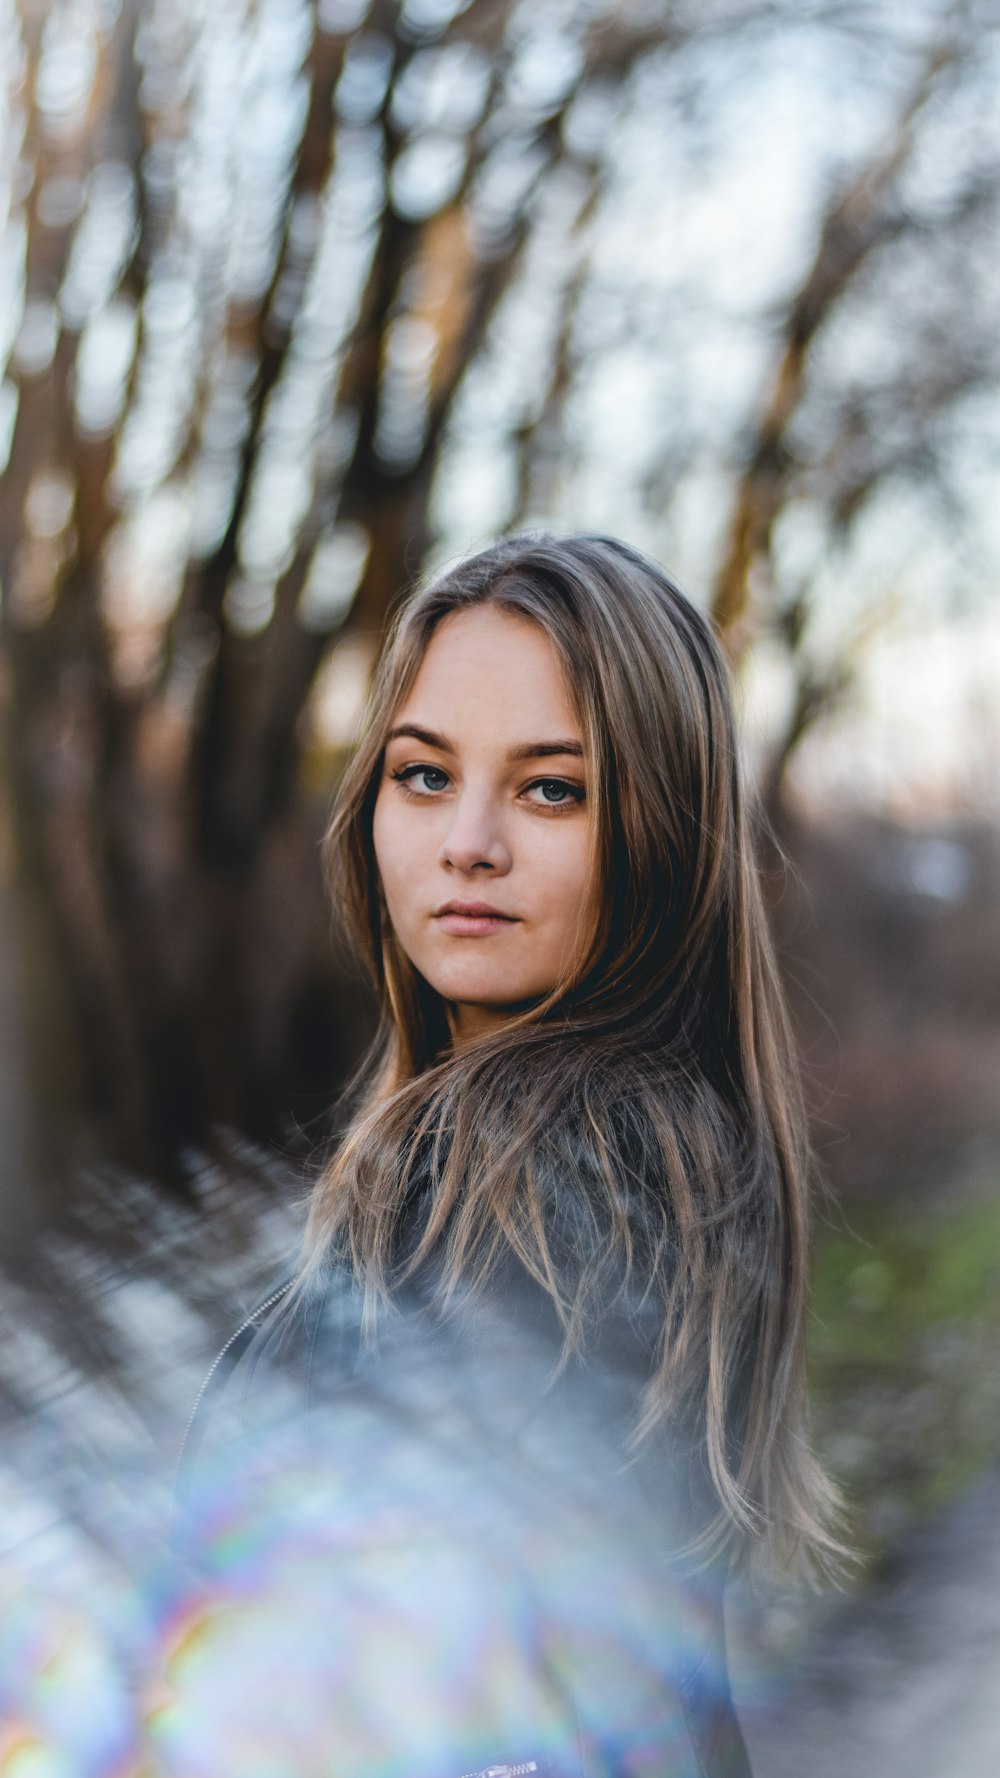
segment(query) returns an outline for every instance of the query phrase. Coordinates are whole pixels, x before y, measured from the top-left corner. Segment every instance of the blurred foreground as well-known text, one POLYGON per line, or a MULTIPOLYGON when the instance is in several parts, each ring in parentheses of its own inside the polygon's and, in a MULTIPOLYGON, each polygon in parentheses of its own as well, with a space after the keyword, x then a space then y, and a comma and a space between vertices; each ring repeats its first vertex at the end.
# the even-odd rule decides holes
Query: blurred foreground
MULTIPOLYGON (((247 1169, 245 1178, 202 1177, 196 1206, 173 1205, 132 1180, 94 1182, 91 1203, 72 1233, 46 1244, 29 1273, 4 1281, 3 1508, 3 1678, 0 1682, 1 1770, 20 1773, 16 1755, 36 1749, 26 1769, 40 1778, 174 1769, 132 1762, 138 1696, 157 1725, 153 1662, 212 1679, 213 1620, 167 1576, 173 1459, 189 1409, 210 1360, 265 1277, 275 1276, 295 1239, 297 1218, 276 1193, 276 1179, 247 1169)), ((1000 1672, 1000 1470, 994 1466, 972 1491, 920 1521, 910 1496, 895 1503, 892 1545, 852 1595, 819 1598, 746 1588, 735 1591, 729 1611, 733 1686, 759 1778, 829 1777, 992 1778, 1000 1751, 1000 1733, 992 1704, 1000 1672)), ((884 1363, 868 1382, 882 1403, 879 1436, 860 1425, 855 1435, 878 1482, 855 1455, 873 1524, 897 1481, 884 1479, 887 1455, 911 1437, 912 1385, 895 1383, 884 1363)), ((231 1583, 253 1594, 267 1576, 267 1556, 222 1514, 231 1583)), ((832 1441, 848 1439, 855 1403, 849 1391, 821 1403, 832 1441)), ((269 1640, 281 1611, 259 1623, 273 1684, 284 1656, 269 1640)), ((224 1766, 243 1775, 278 1772, 278 1766, 224 1766)))

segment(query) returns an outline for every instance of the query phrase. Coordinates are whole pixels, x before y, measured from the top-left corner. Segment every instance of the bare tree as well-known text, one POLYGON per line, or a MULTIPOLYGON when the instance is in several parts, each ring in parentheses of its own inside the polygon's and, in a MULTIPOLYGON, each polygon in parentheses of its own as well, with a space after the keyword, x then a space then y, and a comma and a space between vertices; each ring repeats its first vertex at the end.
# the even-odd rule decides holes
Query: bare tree
MULTIPOLYGON (((1 444, 11 438, 0 494, 3 738, 28 1036, 44 1132, 89 1124, 102 1151, 169 1167, 223 1123, 271 1141, 325 1104, 364 1027, 359 990, 331 961, 317 847, 329 777, 312 777, 310 734, 328 668, 356 699, 392 601, 448 537, 434 506, 477 426, 490 425, 515 466, 503 523, 561 513, 559 496, 581 448, 573 404, 610 342, 650 329, 650 360, 675 368, 683 353, 662 305, 646 314, 627 265, 609 286, 599 247, 635 169, 625 144, 638 119, 650 137, 712 136, 715 68, 746 84, 767 47, 801 29, 865 54, 882 39, 904 63, 916 52, 894 22, 844 0, 805 9, 740 0, 636 9, 619 0, 573 9, 540 0, 232 0, 208 10, 173 0, 133 0, 120 11, 8 3, 1 15, 7 84, 0 155, 12 204, 0 245, 1 444), (670 86, 669 131, 658 108, 670 86)), ((823 369, 823 344, 854 302, 885 307, 867 272, 949 244, 963 266, 962 234, 996 198, 985 166, 932 215, 902 193, 939 95, 970 63, 955 15, 917 78, 879 155, 848 179, 822 221, 813 267, 780 323, 779 366, 740 470, 716 617, 738 651, 750 579, 776 564, 775 529, 788 504, 808 492, 843 536, 878 486, 919 469, 934 427, 970 385, 971 345, 918 379, 905 362, 878 388, 823 369), (890 441, 879 402, 897 417, 890 441)), ((799 732, 843 681, 843 662, 820 675, 804 647, 815 589, 790 594, 777 569, 765 603, 800 671, 799 732)), ((651 443, 644 496, 655 512, 690 440, 679 420, 665 423, 651 443)), ((922 325, 941 328, 943 300, 922 325)))
POLYGON ((21 312, 5 394, 13 435, 0 501, 6 771, 16 834, 21 933, 31 930, 29 1021, 49 1124, 88 1118, 101 1146, 144 1164, 172 1161, 221 1121, 273 1139, 287 1116, 322 1104, 357 1043, 357 993, 334 973, 317 873, 318 809, 300 780, 303 719, 319 667, 345 628, 371 653, 391 601, 419 565, 427 542, 430 480, 458 385, 516 268, 540 192, 569 165, 586 188, 600 158, 574 156, 563 126, 582 79, 621 82, 665 27, 633 24, 612 5, 571 20, 493 0, 465 4, 281 0, 211 10, 145 0, 119 16, 25 5, 8 13, 7 169, 15 201, 6 246, 25 255, 10 307, 21 312))
MULTIPOLYGON (((849 572, 851 533, 886 489, 901 486, 942 504, 956 534, 968 515, 960 484, 963 461, 954 451, 953 427, 972 397, 978 401, 1000 383, 1000 366, 986 285, 1000 211, 1000 146, 994 129, 976 130, 977 66, 986 61, 1000 21, 992 8, 977 11, 962 3, 949 8, 884 138, 833 194, 820 220, 815 257, 781 317, 776 361, 738 473, 725 548, 713 588, 712 616, 735 661, 741 659, 763 627, 779 635, 792 667, 793 689, 788 718, 769 763, 767 798, 776 807, 788 761, 816 721, 845 698, 871 637, 892 619, 898 594, 891 585, 846 618, 835 645, 813 642, 813 623, 827 596, 818 571, 821 562, 840 561, 849 572), (806 572, 784 573, 774 541, 780 519, 796 503, 810 505, 823 542, 806 572), (851 336, 864 328, 881 340, 881 364, 866 361, 862 378, 851 367, 851 336), (944 190, 926 175, 956 118, 963 122, 961 149, 946 141, 943 156, 952 162, 944 190)), ((995 448, 986 427, 983 445, 995 448)))

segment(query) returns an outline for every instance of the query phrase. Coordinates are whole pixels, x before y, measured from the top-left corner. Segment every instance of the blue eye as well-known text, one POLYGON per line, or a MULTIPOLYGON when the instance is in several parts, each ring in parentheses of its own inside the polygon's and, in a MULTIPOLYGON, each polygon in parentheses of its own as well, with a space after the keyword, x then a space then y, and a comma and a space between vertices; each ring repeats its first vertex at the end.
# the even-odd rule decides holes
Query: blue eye
POLYGON ((559 808, 582 803, 585 796, 584 788, 556 778, 538 779, 526 788, 530 791, 540 791, 543 803, 548 807, 559 808))
POLYGON ((435 794, 446 787, 449 781, 447 773, 441 768, 431 765, 414 764, 389 773, 393 780, 400 783, 413 794, 420 795, 435 794), (415 782, 418 778, 423 780, 423 787, 416 786, 415 782))

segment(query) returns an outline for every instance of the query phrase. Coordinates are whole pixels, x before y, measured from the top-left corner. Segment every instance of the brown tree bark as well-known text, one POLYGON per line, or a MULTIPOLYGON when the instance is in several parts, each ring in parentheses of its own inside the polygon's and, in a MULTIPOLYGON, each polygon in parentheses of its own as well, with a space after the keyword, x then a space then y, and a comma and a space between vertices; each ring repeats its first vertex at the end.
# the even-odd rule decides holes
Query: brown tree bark
MULTIPOLYGON (((472 243, 471 192, 503 102, 509 8, 495 0, 472 0, 448 32, 486 54, 492 71, 482 119, 465 138, 466 173, 453 199, 413 219, 382 203, 374 255, 330 402, 358 416, 354 448, 339 470, 317 468, 313 496, 263 629, 250 634, 227 619, 227 594, 241 571, 242 536, 266 439, 268 410, 296 348, 298 314, 278 316, 294 205, 321 211, 340 140, 338 85, 358 44, 351 34, 315 31, 305 65, 309 103, 284 205, 281 241, 266 291, 252 307, 230 305, 215 337, 254 366, 230 512, 208 560, 188 562, 178 599, 141 672, 122 672, 122 639, 106 614, 106 553, 123 523, 115 476, 121 429, 88 437, 73 416, 78 334, 53 311, 59 337, 49 365, 17 369, 20 404, 11 459, 0 493, 0 576, 3 586, 3 738, 14 863, 37 1044, 35 1122, 65 1125, 67 1152, 111 1156, 145 1170, 174 1172, 223 1125, 279 1144, 324 1113, 366 1034, 368 1010, 357 980, 333 956, 317 861, 325 801, 302 782, 302 722, 318 669, 339 636, 300 621, 299 602, 316 543, 334 519, 363 526, 372 548, 344 633, 377 639, 391 604, 419 568, 428 542, 428 502, 439 449, 463 371, 480 344, 518 263, 534 189, 561 157, 565 101, 519 126, 539 152, 535 181, 510 216, 506 237, 486 256, 472 243), (408 305, 436 336, 425 429, 416 459, 402 466, 381 461, 376 436, 388 329, 408 305), (54 537, 34 534, 25 516, 45 472, 72 492, 72 516, 54 537)), ((143 8, 134 7, 99 51, 98 72, 83 125, 54 137, 30 106, 43 42, 38 14, 23 85, 35 182, 27 207, 29 301, 57 304, 74 231, 46 226, 36 208, 51 179, 84 179, 109 151, 138 162, 157 142, 184 143, 189 97, 150 112, 135 52, 143 8)), ((389 108, 392 86, 424 48, 387 0, 369 14, 366 41, 388 40, 391 64, 383 98, 362 127, 380 135, 388 184, 407 143, 389 108)), ((149 268, 170 234, 140 188, 136 235, 116 291, 143 307, 149 268)), ((619 79, 658 35, 603 26, 593 32, 584 61, 619 79)), ((205 403, 205 365, 198 364, 195 402, 172 474, 183 475, 195 460, 205 403)), ((124 396, 126 418, 138 393, 135 365, 124 396)))

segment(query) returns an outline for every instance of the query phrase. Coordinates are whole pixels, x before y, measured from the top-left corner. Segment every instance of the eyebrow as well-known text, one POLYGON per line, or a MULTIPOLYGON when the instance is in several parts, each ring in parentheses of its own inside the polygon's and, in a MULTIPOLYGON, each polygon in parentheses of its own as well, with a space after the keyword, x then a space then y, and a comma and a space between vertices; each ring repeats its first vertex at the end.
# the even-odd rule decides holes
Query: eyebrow
MULTIPOLYGON (((584 755, 584 748, 578 740, 559 738, 557 739, 531 741, 510 749, 507 754, 508 761, 512 762, 531 759, 566 755, 582 759, 584 755)), ((437 750, 454 755, 456 749, 445 737, 414 723, 403 723, 392 727, 386 737, 386 744, 394 739, 405 738, 415 739, 437 750)))

